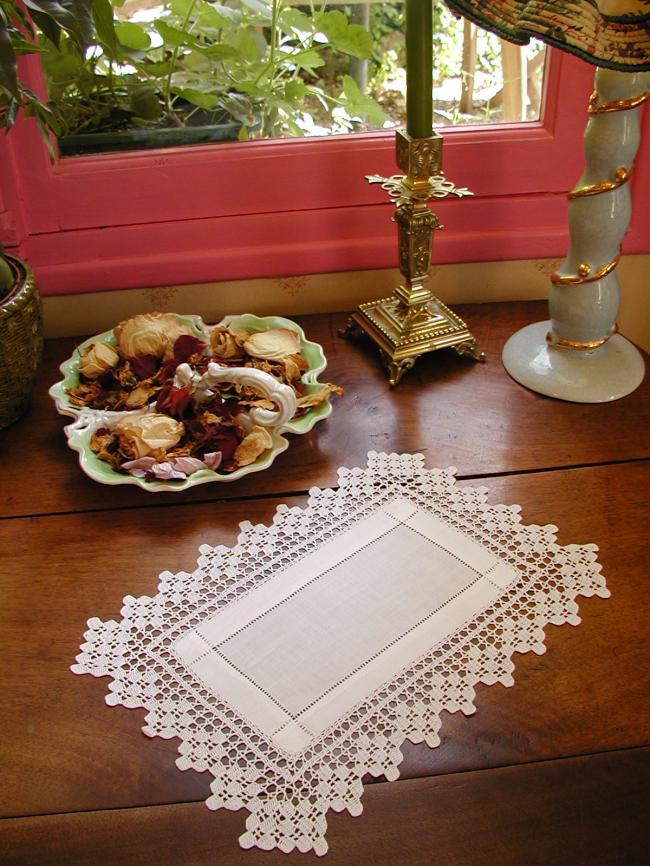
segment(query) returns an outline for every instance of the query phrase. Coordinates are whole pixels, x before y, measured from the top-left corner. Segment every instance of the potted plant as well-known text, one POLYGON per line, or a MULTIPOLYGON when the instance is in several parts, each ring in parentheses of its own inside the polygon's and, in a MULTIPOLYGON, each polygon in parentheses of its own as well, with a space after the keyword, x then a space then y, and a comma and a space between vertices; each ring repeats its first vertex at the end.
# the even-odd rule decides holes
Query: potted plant
POLYGON ((366 60, 372 52, 372 37, 364 27, 349 22, 342 11, 325 12, 314 9, 308 14, 278 0, 232 0, 226 5, 199 0, 169 0, 146 20, 125 19, 120 0, 95 0, 96 31, 91 50, 83 53, 71 34, 63 34, 57 45, 50 40, 43 43, 42 59, 48 82, 50 102, 61 122, 59 153, 67 155, 108 150, 155 147, 229 139, 244 140, 252 136, 303 135, 313 127, 315 114, 329 116, 334 105, 347 117, 371 116, 380 125, 385 117, 376 102, 358 91, 350 75, 344 75, 337 88, 326 86, 315 75, 333 57, 344 68, 350 56, 366 60))
MULTIPOLYGON (((40 50, 35 43, 36 26, 55 44, 64 30, 82 45, 87 44, 92 32, 92 0, 61 0, 54 4, 46 0, 25 0, 24 7, 13 0, 0 0, 0 126, 9 132, 20 112, 36 119, 49 149, 49 130, 56 133, 59 128, 54 113, 21 81, 16 57, 40 50)), ((43 342, 40 300, 32 271, 26 263, 4 251, 0 243, 0 430, 18 419, 28 407, 42 352, 43 342)))

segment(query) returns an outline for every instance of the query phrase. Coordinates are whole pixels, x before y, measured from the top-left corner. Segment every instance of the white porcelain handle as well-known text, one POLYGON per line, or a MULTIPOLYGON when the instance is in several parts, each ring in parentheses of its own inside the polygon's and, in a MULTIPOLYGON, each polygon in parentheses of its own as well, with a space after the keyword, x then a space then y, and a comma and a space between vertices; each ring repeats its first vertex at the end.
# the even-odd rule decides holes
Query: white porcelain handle
POLYGON ((132 413, 122 411, 98 410, 83 408, 72 423, 63 428, 68 439, 75 434, 85 432, 91 425, 95 430, 104 426, 111 427, 120 419, 132 413))
POLYGON ((174 381, 175 387, 190 386, 196 398, 199 402, 213 395, 212 388, 219 383, 229 383, 251 387, 260 392, 277 406, 277 410, 254 408, 250 411, 251 420, 260 426, 282 428, 295 414, 297 406, 295 393, 291 387, 280 382, 268 373, 254 368, 221 366, 215 362, 210 362, 207 371, 201 375, 186 364, 182 364, 177 368, 174 381))

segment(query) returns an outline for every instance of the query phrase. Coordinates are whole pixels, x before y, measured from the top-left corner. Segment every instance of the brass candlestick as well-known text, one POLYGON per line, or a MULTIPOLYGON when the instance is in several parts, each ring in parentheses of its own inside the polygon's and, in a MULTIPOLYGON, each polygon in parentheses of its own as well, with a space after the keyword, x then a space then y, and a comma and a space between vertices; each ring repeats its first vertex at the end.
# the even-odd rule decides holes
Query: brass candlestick
POLYGON ((443 138, 435 132, 431 137, 414 139, 401 129, 396 134, 396 162, 406 174, 386 178, 374 175, 365 177, 371 183, 379 183, 390 195, 397 208, 393 219, 398 225, 399 269, 406 282, 395 289, 392 297, 364 303, 352 315, 342 336, 354 336, 365 333, 378 345, 382 360, 387 369, 391 386, 397 385, 404 373, 410 369, 421 354, 452 346, 458 354, 484 361, 484 356, 464 322, 433 295, 423 284, 429 278, 433 232, 443 227, 426 203, 430 200, 454 195, 461 197, 473 194, 465 188, 456 188, 441 172, 443 138))

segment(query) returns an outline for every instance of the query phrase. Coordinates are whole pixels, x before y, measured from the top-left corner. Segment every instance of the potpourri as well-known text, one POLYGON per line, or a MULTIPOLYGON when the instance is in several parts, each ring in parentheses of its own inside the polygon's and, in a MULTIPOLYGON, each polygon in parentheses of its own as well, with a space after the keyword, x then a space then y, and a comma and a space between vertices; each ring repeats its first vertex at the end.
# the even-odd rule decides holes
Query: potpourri
POLYGON ((77 408, 134 412, 110 427, 100 427, 93 434, 89 445, 98 458, 109 463, 115 470, 150 480, 181 480, 204 468, 227 474, 252 463, 274 444, 268 429, 252 423, 248 415, 252 408, 273 409, 275 404, 253 387, 224 383, 215 387, 210 398, 199 401, 189 386, 178 386, 174 379, 178 366, 185 364, 201 375, 212 361, 222 366, 258 368, 294 390, 297 400, 296 418, 343 390, 338 385, 326 384, 313 393, 306 393, 302 377, 309 365, 300 352, 300 334, 282 327, 256 332, 216 326, 201 340, 191 325, 171 314, 153 313, 134 316, 114 327, 115 344, 98 341, 83 349, 79 361, 79 385, 67 389, 69 402, 77 408))

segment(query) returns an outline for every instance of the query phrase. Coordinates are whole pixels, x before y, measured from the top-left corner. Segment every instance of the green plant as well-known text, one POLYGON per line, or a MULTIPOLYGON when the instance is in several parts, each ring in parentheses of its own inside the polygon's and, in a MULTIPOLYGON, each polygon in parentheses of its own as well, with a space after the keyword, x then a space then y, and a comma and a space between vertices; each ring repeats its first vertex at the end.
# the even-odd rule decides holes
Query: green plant
POLYGON ((349 125, 358 117, 384 119, 375 101, 357 92, 343 72, 332 89, 322 85, 316 75, 331 56, 369 58, 372 48, 372 36, 361 26, 349 23, 343 12, 309 8, 309 12, 285 5, 281 0, 230 0, 226 6, 201 0, 171 0, 151 22, 116 21, 109 0, 94 0, 97 36, 90 51, 82 52, 71 35, 65 35, 55 47, 51 41, 42 43, 51 103, 55 106, 65 134, 133 126, 183 126, 201 121, 209 123, 224 113, 240 123, 240 138, 305 134, 314 124, 319 112, 329 114, 335 106, 349 125))

